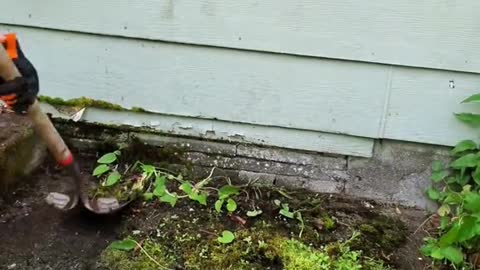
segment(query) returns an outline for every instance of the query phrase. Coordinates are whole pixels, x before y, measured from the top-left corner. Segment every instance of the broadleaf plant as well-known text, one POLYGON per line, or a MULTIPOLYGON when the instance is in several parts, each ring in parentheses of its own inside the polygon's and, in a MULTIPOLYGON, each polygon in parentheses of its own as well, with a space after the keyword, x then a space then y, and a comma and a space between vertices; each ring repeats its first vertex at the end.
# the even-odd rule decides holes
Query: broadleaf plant
POLYGON ((235 200, 232 197, 239 194, 240 192, 240 188, 236 186, 230 185, 225 185, 218 190, 218 199, 215 203, 215 208, 218 213, 222 213, 222 208, 226 201, 226 206, 227 210, 229 213, 233 213, 237 208, 237 204, 235 200))
MULTIPOLYGON (((433 235, 427 238, 425 243, 421 250, 425 255, 429 256, 437 263, 447 262, 457 269, 470 267, 467 262, 470 254, 478 252, 477 248, 480 244, 480 149, 478 143, 472 140, 462 140, 451 151, 452 160, 448 165, 436 160, 432 165, 432 174, 431 179, 434 185, 426 191, 429 198, 439 203, 439 207, 436 214, 440 217, 437 235, 433 235)), ((458 113, 454 115, 460 120, 474 127, 480 127, 480 115, 469 113, 458 113)), ((461 103, 480 103, 480 93, 466 99, 461 103)))
POLYGON ((234 233, 230 232, 232 231, 224 230, 226 231, 223 231, 221 236, 219 236, 217 240, 221 243, 224 244, 228 244, 234 241, 235 237, 234 233))
POLYGON ((116 241, 111 243, 109 247, 109 248, 118 250, 127 251, 133 250, 136 246, 137 248, 137 242, 131 239, 124 239, 126 240, 116 241))

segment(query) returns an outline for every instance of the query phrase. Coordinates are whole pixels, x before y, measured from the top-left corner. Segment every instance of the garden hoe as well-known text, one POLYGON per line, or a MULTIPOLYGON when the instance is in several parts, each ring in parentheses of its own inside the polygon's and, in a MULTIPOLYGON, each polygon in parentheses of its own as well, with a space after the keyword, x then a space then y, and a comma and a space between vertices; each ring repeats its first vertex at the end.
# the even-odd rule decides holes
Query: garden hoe
MULTIPOLYGON (((66 193, 50 192, 46 199, 47 203, 58 209, 66 211, 73 209, 77 206, 79 199, 88 210, 98 214, 108 214, 116 212, 124 207, 128 203, 120 204, 116 198, 102 198, 90 199, 88 195, 88 187, 93 183, 85 177, 81 175, 80 168, 77 162, 61 137, 46 114, 42 112, 37 100, 30 107, 26 115, 32 122, 36 134, 42 139, 53 156, 60 166, 68 170, 74 180, 69 186, 66 193)), ((0 76, 6 81, 22 76, 12 61, 17 57, 17 46, 15 34, 8 34, 4 46, 0 46, 0 76)))

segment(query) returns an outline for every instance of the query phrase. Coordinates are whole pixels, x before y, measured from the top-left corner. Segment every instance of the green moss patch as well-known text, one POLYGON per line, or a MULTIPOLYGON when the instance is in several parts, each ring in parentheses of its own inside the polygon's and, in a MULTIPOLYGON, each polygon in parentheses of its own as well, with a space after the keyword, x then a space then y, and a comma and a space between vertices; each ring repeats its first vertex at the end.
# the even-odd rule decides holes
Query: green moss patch
POLYGON ((383 254, 391 254, 406 239, 401 226, 391 227, 402 222, 371 212, 353 219, 350 217, 342 218, 341 210, 327 210, 322 205, 335 205, 334 199, 306 193, 293 194, 290 199, 284 197, 281 192, 265 187, 246 187, 241 194, 235 197, 239 210, 232 214, 218 213, 212 206, 215 200, 210 199, 206 206, 190 201, 179 201, 175 207, 156 201, 139 203, 133 212, 127 215, 131 217, 125 228, 124 239, 133 238, 139 243, 143 243, 145 249, 152 258, 137 249, 128 251, 107 248, 101 257, 99 264, 106 269, 125 269, 135 264, 136 269, 240 269, 267 269, 304 270, 340 269, 344 270, 359 269, 395 269, 393 262, 385 261, 383 254), (297 220, 287 218, 279 214, 279 208, 274 201, 281 200, 289 203, 291 209, 297 209, 307 201, 317 205, 303 211, 304 225, 302 237, 298 236, 302 226, 297 220), (230 244, 221 244, 218 239, 225 230, 233 231, 235 238, 230 244), (245 214, 251 209, 253 204, 264 211, 260 216, 249 217, 245 214), (397 238, 388 233, 382 235, 390 230, 396 230, 397 238), (152 261, 160 262, 165 268, 158 268, 158 264, 152 261), (322 221, 323 226, 319 226, 318 220, 322 221))
POLYGON ((213 169, 207 178, 195 179, 195 174, 190 171, 180 173, 158 167, 158 161, 147 164, 142 160, 157 160, 159 154, 154 148, 143 145, 132 146, 99 156, 97 167, 93 171, 101 186, 97 191, 122 199, 124 194, 139 194, 130 211, 125 212, 125 227, 118 239, 134 239, 127 243, 128 249, 116 242, 104 251, 99 262, 103 269, 233 269, 283 269, 287 270, 334 269, 371 269, 378 270, 395 268, 395 262, 389 259, 406 241, 407 229, 399 219, 384 215, 381 207, 369 207, 357 200, 313 193, 303 190, 287 190, 277 187, 256 185, 252 183, 237 183, 226 177, 215 175, 213 169))
POLYGON ((93 99, 85 97, 76 98, 67 100, 61 99, 63 98, 44 96, 39 96, 39 101, 55 106, 59 106, 82 107, 93 107, 119 111, 126 110, 126 109, 119 105, 100 100, 93 99))
POLYGON ((158 269, 159 264, 168 270, 180 266, 186 269, 208 269, 217 270, 231 269, 246 270, 254 269, 319 270, 340 269, 344 270, 365 269, 373 269, 378 270, 390 268, 380 261, 362 255, 361 251, 350 250, 349 242, 355 240, 356 234, 348 241, 332 243, 323 248, 318 249, 306 244, 298 239, 290 238, 277 232, 275 226, 264 224, 236 232, 236 239, 233 243, 226 245, 220 243, 214 238, 205 238, 198 234, 181 234, 168 241, 164 238, 149 238, 145 243, 144 249, 150 254, 150 258, 138 252, 116 250, 109 248, 103 253, 101 261, 103 266, 109 269, 126 269, 133 266, 138 267, 133 269, 158 269), (172 245, 179 247, 172 249, 172 245))

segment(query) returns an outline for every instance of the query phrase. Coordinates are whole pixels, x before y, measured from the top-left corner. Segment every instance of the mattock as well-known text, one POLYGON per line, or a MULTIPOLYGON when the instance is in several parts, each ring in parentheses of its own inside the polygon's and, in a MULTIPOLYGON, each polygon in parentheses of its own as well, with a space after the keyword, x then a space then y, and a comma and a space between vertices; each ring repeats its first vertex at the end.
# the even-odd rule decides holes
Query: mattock
MULTIPOLYGON (((46 202, 58 209, 66 211, 70 210, 76 207, 80 200, 84 207, 93 212, 99 214, 107 214, 116 212, 126 206, 129 202, 121 204, 116 198, 102 198, 90 199, 88 195, 88 188, 92 182, 81 174, 78 163, 74 158, 71 152, 46 114, 42 112, 37 100, 28 109, 26 116, 31 119, 36 134, 42 139, 53 156, 59 165, 69 171, 74 181, 68 186, 68 190, 64 193, 52 192, 46 197, 46 202)), ((16 34, 8 34, 3 46, 0 46, 0 76, 6 81, 12 80, 22 76, 11 59, 17 58, 16 39, 16 34)))

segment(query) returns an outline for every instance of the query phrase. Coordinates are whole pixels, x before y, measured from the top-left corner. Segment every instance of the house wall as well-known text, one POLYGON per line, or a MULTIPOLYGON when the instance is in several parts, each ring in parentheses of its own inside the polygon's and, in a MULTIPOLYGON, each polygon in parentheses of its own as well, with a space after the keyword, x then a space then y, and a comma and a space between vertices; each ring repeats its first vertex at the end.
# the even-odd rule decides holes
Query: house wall
POLYGON ((252 0, 238 1, 222 0, 182 1, 156 0, 134 1, 113 0, 97 1, 50 0, 46 1, 25 0, 9 1, 1 0, 0 32, 12 31, 17 32, 26 53, 38 69, 41 79, 41 94, 69 99, 84 96, 116 103, 127 108, 140 107, 155 114, 119 113, 92 110, 83 117, 88 121, 149 127, 162 132, 199 137, 246 142, 296 149, 372 158, 375 139, 388 139, 450 146, 463 138, 477 139, 477 132, 456 120, 452 113, 460 111, 480 111, 459 103, 466 97, 477 92, 480 85, 479 16, 480 4, 475 1, 407 1, 377 0, 370 1, 252 0))

